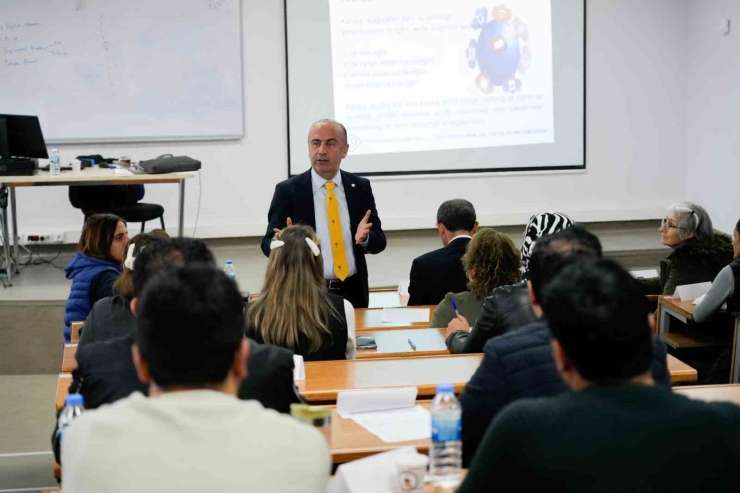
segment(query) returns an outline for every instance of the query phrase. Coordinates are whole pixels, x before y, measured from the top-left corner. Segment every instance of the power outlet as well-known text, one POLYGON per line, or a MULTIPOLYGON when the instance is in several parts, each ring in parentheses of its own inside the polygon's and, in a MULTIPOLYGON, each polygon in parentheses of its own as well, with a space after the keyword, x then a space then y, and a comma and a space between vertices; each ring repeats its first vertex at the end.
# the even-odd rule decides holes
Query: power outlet
POLYGON ((21 244, 31 245, 58 244, 63 242, 64 237, 64 233, 58 233, 53 232, 49 233, 43 233, 25 234, 21 235, 20 240, 21 244))

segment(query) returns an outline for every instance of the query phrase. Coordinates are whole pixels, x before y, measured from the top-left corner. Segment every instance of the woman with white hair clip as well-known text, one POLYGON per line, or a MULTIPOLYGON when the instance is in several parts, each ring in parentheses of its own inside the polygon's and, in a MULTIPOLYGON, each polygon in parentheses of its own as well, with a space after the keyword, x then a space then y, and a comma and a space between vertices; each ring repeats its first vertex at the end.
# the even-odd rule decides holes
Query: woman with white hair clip
POLYGON ((649 294, 672 295, 677 286, 712 281, 723 267, 731 262, 733 255, 732 239, 727 234, 713 230, 711 218, 703 207, 689 202, 681 202, 670 207, 660 227, 661 243, 671 248, 672 252, 660 264, 659 277, 642 280, 649 294))
POLYGON ((311 227, 302 224, 281 229, 270 244, 270 253, 262 291, 258 299, 247 306, 246 335, 258 342, 280 346, 290 349, 308 361, 348 359, 354 359, 356 354, 354 309, 351 303, 328 291, 323 276, 323 263, 317 235, 311 227))

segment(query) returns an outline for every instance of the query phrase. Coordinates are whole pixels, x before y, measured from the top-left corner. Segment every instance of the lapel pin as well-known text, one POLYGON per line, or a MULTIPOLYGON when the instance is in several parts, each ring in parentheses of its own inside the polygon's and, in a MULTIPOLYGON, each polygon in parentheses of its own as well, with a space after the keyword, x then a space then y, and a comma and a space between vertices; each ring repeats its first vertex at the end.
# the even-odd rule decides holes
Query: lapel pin
POLYGON ((355 187, 355 184, 353 183, 350 185, 353 187, 355 187))

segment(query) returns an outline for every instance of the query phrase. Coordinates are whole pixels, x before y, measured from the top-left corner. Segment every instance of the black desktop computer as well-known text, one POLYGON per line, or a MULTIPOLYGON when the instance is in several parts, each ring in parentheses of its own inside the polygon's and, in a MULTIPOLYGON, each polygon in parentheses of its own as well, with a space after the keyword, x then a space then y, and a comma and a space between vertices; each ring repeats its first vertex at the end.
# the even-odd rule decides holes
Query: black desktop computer
POLYGON ((48 154, 38 118, 34 116, 0 114, 0 176, 16 176, 33 175, 38 167, 38 158, 48 159, 48 154))

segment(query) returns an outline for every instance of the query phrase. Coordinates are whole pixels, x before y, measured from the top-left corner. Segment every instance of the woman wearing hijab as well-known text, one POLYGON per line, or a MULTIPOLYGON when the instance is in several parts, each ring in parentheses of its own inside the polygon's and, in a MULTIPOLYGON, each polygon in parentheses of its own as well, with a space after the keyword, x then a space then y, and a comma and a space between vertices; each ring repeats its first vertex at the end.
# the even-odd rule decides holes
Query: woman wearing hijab
POLYGON ((521 247, 522 281, 515 284, 499 286, 486 298, 477 319, 471 328, 465 317, 455 318, 447 326, 447 346, 452 354, 482 352, 485 344, 489 339, 531 323, 537 320, 530 303, 527 287, 529 261, 536 240, 543 236, 551 234, 573 225, 576 222, 564 214, 556 212, 544 212, 531 217, 524 232, 521 247))

